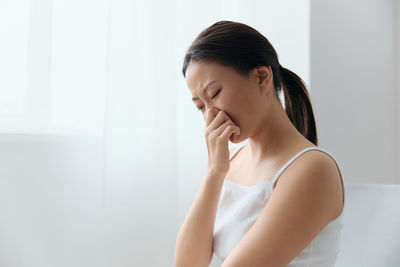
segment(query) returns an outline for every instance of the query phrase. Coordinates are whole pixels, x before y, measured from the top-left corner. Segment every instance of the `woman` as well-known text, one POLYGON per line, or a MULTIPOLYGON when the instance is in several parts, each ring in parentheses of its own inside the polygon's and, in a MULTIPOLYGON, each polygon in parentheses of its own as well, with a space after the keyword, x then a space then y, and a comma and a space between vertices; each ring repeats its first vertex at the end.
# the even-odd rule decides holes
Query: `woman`
POLYGON ((184 58, 183 73, 197 108, 202 112, 205 123, 205 136, 208 153, 207 170, 201 187, 177 236, 175 252, 175 266, 208 266, 214 253, 223 261, 222 267, 294 266, 299 267, 334 266, 339 251, 345 193, 341 173, 334 156, 318 146, 316 127, 310 99, 304 83, 296 74, 280 65, 276 52, 267 39, 257 31, 245 24, 229 21, 220 21, 203 30, 192 43, 184 58), (234 152, 228 150, 228 139, 235 144, 248 139, 248 144, 237 147, 234 152), (285 109, 278 96, 283 88, 285 109))

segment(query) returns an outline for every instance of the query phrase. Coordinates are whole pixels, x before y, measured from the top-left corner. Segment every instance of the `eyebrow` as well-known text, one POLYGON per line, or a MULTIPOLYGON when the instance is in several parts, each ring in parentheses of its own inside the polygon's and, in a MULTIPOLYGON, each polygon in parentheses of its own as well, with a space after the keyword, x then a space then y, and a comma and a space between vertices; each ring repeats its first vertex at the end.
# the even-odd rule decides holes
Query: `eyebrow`
MULTIPOLYGON (((218 80, 214 80, 210 82, 202 89, 202 93, 203 92, 212 84, 218 80)), ((193 96, 192 101, 197 100, 200 98, 194 97, 193 96)))

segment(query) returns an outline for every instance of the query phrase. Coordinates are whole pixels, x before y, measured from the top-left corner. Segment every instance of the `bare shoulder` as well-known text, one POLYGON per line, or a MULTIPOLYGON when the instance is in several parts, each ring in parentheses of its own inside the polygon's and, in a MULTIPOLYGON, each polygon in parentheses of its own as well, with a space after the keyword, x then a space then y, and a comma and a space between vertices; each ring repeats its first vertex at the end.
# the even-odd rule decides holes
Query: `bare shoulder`
POLYGON ((343 203, 343 198, 342 179, 340 170, 335 161, 330 155, 320 150, 310 150, 305 152, 292 162, 279 178, 275 186, 275 191, 278 187, 278 181, 280 182, 281 191, 285 191, 283 187, 298 186, 306 188, 312 192, 325 196, 325 200, 330 202, 332 213, 330 214, 335 214, 333 219, 338 217, 342 211, 343 203))
POLYGON ((320 150, 310 150, 303 153, 303 154, 299 156, 299 163, 301 162, 298 167, 302 167, 309 168, 311 167, 319 170, 324 172, 324 174, 328 174, 330 177, 333 176, 340 180, 341 176, 340 170, 332 156, 320 150))

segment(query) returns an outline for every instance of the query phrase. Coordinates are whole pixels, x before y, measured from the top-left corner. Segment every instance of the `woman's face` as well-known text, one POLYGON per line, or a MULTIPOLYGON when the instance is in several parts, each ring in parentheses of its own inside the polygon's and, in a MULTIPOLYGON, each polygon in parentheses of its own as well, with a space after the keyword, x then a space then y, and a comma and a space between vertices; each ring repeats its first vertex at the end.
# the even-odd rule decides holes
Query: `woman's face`
MULTIPOLYGON (((266 113, 266 95, 263 91, 266 86, 271 86, 272 79, 271 78, 261 83, 259 78, 257 69, 251 71, 249 77, 244 77, 239 74, 233 69, 214 62, 198 61, 192 61, 189 65, 186 72, 186 81, 192 95, 194 104, 196 108, 200 108, 204 119, 205 111, 208 109, 215 108, 224 111, 236 126, 240 127, 240 134, 235 140, 235 142, 240 142, 246 139, 253 134, 257 133, 259 123, 265 118, 266 113)), ((271 67, 261 67, 268 72, 271 67)))

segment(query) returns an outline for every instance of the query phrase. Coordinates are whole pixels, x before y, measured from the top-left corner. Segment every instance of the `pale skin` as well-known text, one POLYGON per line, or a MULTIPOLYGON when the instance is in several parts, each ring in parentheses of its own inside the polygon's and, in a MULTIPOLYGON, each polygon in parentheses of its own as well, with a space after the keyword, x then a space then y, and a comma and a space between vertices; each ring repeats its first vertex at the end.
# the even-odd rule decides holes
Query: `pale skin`
MULTIPOLYGON (((250 71, 248 78, 241 76, 231 68, 214 62, 192 61, 187 68, 186 81, 197 108, 201 108, 206 128, 205 132, 207 137, 220 126, 227 136, 236 135, 231 142, 239 143, 247 139, 249 144, 239 151, 230 162, 227 140, 218 146, 210 138, 206 138, 209 159, 205 184, 202 188, 201 194, 208 197, 198 201, 197 205, 202 206, 201 201, 214 200, 206 205, 213 211, 201 217, 209 227, 207 235, 214 224, 216 207, 224 179, 228 179, 244 186, 251 186, 263 181, 270 181, 279 168, 293 156, 305 148, 316 146, 295 129, 287 116, 279 100, 274 87, 272 69, 268 66, 259 66, 250 71), (201 91, 208 83, 215 80, 206 91, 201 91)), ((305 248, 328 223, 339 216, 343 207, 343 193, 340 173, 334 160, 327 154, 317 150, 312 150, 306 152, 296 159, 280 176, 273 192, 260 216, 243 238, 230 253, 222 265, 224 267, 285 266, 305 248)), ((207 259, 209 264, 212 256, 212 249, 207 259)), ((212 241, 209 237, 204 242, 212 241)))

